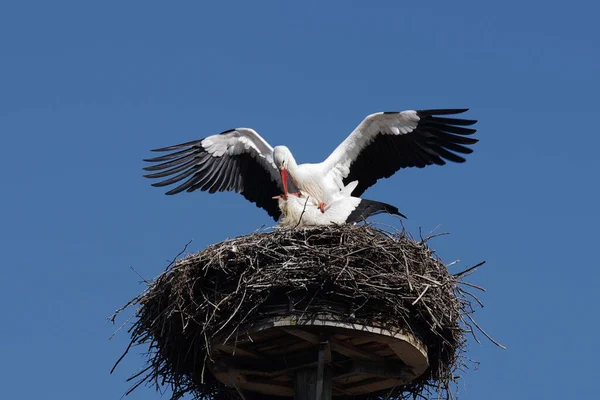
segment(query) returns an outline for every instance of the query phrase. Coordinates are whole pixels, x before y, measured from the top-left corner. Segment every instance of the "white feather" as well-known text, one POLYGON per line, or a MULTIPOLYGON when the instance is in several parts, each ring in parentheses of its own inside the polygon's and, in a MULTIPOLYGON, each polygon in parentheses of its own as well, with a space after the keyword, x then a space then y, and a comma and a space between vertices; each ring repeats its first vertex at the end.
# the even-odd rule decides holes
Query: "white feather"
POLYGON ((349 216, 361 202, 360 198, 351 196, 352 191, 357 187, 359 181, 353 181, 338 192, 335 199, 327 205, 323 213, 318 207, 318 202, 314 201, 310 196, 288 196, 287 200, 279 198, 279 206, 282 212, 282 216, 279 222, 280 226, 288 228, 318 226, 345 223, 349 216))

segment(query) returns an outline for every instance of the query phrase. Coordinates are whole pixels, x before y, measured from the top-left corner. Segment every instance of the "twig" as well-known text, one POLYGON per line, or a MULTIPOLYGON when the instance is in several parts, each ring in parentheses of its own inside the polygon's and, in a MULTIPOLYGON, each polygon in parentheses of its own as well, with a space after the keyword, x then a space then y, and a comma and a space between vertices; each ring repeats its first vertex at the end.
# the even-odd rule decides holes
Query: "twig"
POLYGON ((129 351, 132 346, 134 343, 135 342, 130 342, 127 347, 126 349, 113 366, 110 371, 110 374, 112 374, 117 366, 122 360, 129 351))
POLYGON ((414 306, 424 295, 430 287, 430 285, 426 283, 425 288, 422 292, 412 304, 414 306))
POLYGON ((188 246, 192 243, 192 240, 190 240, 184 247, 169 263, 165 269, 165 271, 169 270, 175 263, 179 257, 180 256, 186 251, 188 246))
POLYGON ((501 348, 506 350, 506 347, 496 341, 484 331, 468 313, 466 313, 467 318, 470 320, 485 337, 497 346, 501 348))
POLYGON ((141 280, 142 278, 142 281, 148 285, 149 283, 150 285, 150 281, 147 280, 140 275, 142 274, 139 274, 131 265, 130 268, 134 273, 136 273, 141 280))
POLYGON ((300 224, 302 220, 304 213, 305 213, 307 204, 310 198, 308 195, 307 198, 306 198, 302 212, 297 223, 294 227, 295 230, 300 224))
POLYGON ((460 277, 464 275, 473 270, 474 270, 483 265, 487 262, 485 261, 483 261, 473 266, 468 268, 463 271, 453 274, 454 277, 460 277))

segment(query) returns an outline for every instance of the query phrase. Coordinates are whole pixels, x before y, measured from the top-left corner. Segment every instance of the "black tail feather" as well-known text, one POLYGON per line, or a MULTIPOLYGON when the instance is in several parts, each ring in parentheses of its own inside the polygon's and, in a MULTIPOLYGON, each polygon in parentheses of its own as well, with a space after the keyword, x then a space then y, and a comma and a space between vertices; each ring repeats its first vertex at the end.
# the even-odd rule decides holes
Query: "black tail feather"
POLYGON ((399 216, 406 219, 407 217, 401 213, 399 211, 397 207, 381 202, 370 200, 365 199, 361 199, 361 201, 354 211, 349 215, 346 221, 348 223, 353 223, 362 221, 372 216, 384 213, 386 213, 399 216))

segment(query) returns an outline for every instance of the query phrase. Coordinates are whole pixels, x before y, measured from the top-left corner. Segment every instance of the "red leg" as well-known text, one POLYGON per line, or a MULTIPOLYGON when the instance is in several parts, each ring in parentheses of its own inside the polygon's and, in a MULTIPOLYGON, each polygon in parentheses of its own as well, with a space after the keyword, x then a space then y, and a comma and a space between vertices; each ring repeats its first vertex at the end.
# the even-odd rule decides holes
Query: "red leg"
POLYGON ((322 213, 326 212, 325 211, 326 203, 322 202, 320 202, 319 205, 320 206, 318 206, 322 213))

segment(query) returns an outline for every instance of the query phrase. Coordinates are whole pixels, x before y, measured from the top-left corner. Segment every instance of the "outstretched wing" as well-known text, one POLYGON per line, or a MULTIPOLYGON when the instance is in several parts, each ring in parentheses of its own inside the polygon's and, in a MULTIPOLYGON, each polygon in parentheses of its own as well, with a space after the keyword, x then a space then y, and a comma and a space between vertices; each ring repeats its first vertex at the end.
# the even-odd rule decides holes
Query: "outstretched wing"
POLYGON ((234 191, 241 194, 248 200, 267 211, 276 221, 281 214, 277 202, 271 198, 283 192, 278 171, 273 162, 273 148, 254 130, 247 128, 237 128, 198 140, 153 150, 157 152, 169 152, 169 154, 144 160, 155 164, 143 169, 152 173, 143 176, 153 179, 168 178, 152 184, 155 188, 178 183, 179 185, 165 193, 171 195, 185 191, 189 192, 200 190, 212 193, 219 191, 234 191))
POLYGON ((476 120, 442 117, 446 115, 458 114, 468 111, 468 109, 415 110, 397 112, 381 112, 367 116, 356 128, 335 150, 323 163, 326 170, 341 186, 355 180, 359 180, 359 185, 352 194, 358 197, 379 179, 389 177, 401 168, 414 167, 421 168, 431 164, 444 165, 446 160, 461 163, 466 159, 457 154, 468 154, 472 152, 470 146, 479 140, 469 137, 477 130, 465 127, 475 124, 476 120))

